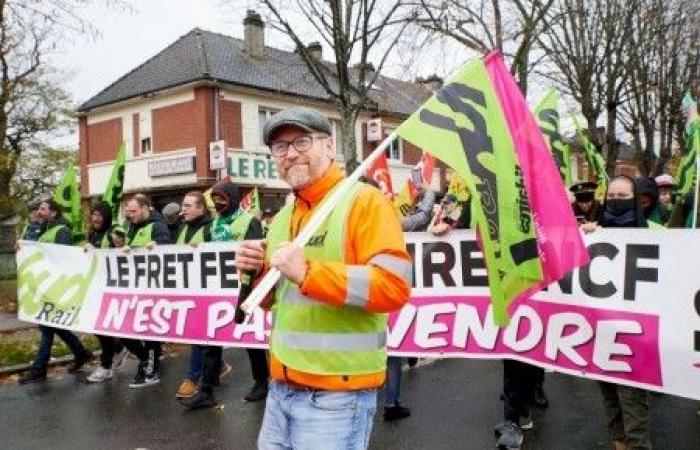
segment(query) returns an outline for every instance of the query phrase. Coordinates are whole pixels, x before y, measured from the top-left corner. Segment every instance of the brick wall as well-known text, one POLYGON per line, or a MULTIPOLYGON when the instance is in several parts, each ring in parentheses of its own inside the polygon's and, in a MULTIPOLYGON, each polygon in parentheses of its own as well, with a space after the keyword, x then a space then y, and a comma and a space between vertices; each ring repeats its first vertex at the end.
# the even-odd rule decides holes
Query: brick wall
POLYGON ((81 153, 83 153, 83 145, 85 145, 85 151, 87 155, 87 162, 91 164, 109 161, 114 159, 121 144, 123 135, 121 118, 116 118, 87 125, 84 135, 81 128, 81 153), (83 144, 83 135, 87 140, 83 144))
POLYGON ((198 180, 213 177, 208 167, 208 159, 209 143, 214 140, 215 136, 214 117, 214 88, 206 86, 194 88, 195 99, 194 104, 193 119, 198 126, 194 128, 193 139, 194 145, 197 149, 196 156, 196 171, 198 180))
POLYGON ((196 138, 198 132, 197 113, 196 109, 199 107, 195 100, 176 104, 152 110, 152 145, 154 153, 158 153, 194 147, 196 138))
POLYGON ((78 119, 79 139, 79 163, 81 168, 80 173, 81 177, 80 184, 82 196, 88 196, 88 169, 87 171, 88 158, 87 117, 81 115, 78 119))
POLYGON ((134 113, 132 116, 133 143, 133 152, 134 156, 140 155, 141 144, 140 139, 140 117, 138 113, 134 113))

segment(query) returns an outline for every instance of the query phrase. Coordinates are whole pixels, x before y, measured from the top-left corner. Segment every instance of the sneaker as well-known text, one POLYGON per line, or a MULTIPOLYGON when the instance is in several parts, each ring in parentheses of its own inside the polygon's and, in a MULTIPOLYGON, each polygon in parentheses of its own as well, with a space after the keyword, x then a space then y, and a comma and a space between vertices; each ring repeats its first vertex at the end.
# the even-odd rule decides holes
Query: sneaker
POLYGON ((209 408, 215 407, 217 403, 211 394, 204 391, 199 391, 192 396, 187 398, 183 398, 180 402, 181 404, 190 410, 209 408))
POLYGON ((122 348, 122 350, 114 355, 112 362, 112 369, 115 370, 121 368, 124 364, 125 363, 128 356, 128 351, 126 348, 122 348))
POLYGON ((22 377, 18 380, 19 384, 24 384, 38 383, 46 381, 47 377, 45 372, 42 372, 31 370, 25 373, 24 373, 22 377))
POLYGON ((404 407, 397 403, 396 405, 389 407, 384 407, 383 419, 388 422, 403 419, 411 416, 409 408, 404 407))
POLYGON ((249 392, 245 395, 244 399, 249 402, 254 402, 262 400, 266 398, 268 391, 268 385, 267 381, 263 382, 256 382, 249 392))
POLYGON ((71 373, 79 371, 85 363, 89 361, 93 357, 92 353, 84 349, 83 351, 75 355, 74 362, 73 366, 69 370, 71 373))
POLYGON ((147 386, 159 383, 159 377, 158 373, 151 373, 147 374, 146 368, 148 363, 147 362, 143 362, 138 365, 137 371, 130 384, 129 383, 129 388, 138 388, 147 386))
POLYGON ((534 406, 543 409, 547 408, 549 406, 549 402, 545 392, 542 385, 540 383, 535 387, 533 399, 534 406))
POLYGON ((226 362, 222 360, 221 367, 219 377, 220 378, 222 378, 228 374, 232 371, 232 366, 226 362))
POLYGON ((523 416, 520 417, 520 422, 519 426, 521 430, 529 430, 533 429, 534 425, 532 418, 532 416, 528 411, 527 415, 523 416))
POLYGON ((113 377, 113 369, 107 369, 101 366, 99 366, 86 378, 88 382, 97 383, 110 379, 113 377))
POLYGON ((197 385, 191 380, 187 378, 185 378, 180 385, 176 394, 176 398, 188 398, 194 396, 198 391, 197 385))
POLYGON ((498 439, 496 446, 502 450, 519 450, 523 440, 523 435, 518 425, 511 421, 507 421, 498 425, 497 425, 495 429, 498 439))

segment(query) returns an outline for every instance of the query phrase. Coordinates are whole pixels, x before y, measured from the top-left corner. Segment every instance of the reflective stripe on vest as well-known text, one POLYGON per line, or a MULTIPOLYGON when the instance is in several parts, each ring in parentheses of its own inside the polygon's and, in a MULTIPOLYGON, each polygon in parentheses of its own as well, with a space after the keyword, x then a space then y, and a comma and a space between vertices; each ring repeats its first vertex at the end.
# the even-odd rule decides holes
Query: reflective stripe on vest
MULTIPOLYGON (((376 373, 386 369, 386 315, 370 312, 358 306, 366 305, 369 291, 369 267, 362 265, 348 265, 348 298, 345 306, 340 307, 304 296, 297 286, 284 277, 276 284, 273 329, 270 341, 270 351, 283 365, 308 373, 324 375, 350 375, 376 373)), ((363 185, 358 182, 334 209, 304 249, 305 258, 319 261, 345 261, 345 227, 350 209, 357 194, 363 185)), ((293 207, 289 204, 281 210, 271 224, 268 235, 267 258, 280 242, 291 240, 290 229, 293 207)))

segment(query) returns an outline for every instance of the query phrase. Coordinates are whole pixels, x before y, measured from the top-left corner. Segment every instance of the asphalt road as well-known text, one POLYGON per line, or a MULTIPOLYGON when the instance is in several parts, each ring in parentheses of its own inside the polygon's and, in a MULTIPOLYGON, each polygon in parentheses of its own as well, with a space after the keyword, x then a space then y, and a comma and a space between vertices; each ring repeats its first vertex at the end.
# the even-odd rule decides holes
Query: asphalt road
MULTIPOLYGON (((162 382, 158 385, 138 390, 126 388, 135 366, 133 361, 110 381, 97 385, 88 384, 84 379, 87 373, 75 375, 66 374, 50 379, 46 384, 29 386, 7 385, 0 388, 0 448, 9 450, 36 449, 254 449, 265 402, 247 403, 241 399, 251 384, 247 357, 241 349, 229 349, 224 356, 234 367, 233 373, 224 379, 217 393, 223 408, 187 412, 173 398, 187 362, 184 355, 163 362, 162 382)), ((495 448, 492 426, 501 420, 502 410, 499 394, 501 385, 501 363, 496 361, 454 360, 435 361, 404 372, 402 402, 411 408, 412 417, 395 423, 384 423, 377 413, 370 448, 375 449, 453 449, 478 450, 495 448)), ((551 401, 550 409, 534 412, 535 428, 527 432, 523 449, 611 449, 606 432, 603 410, 597 386, 594 382, 557 374, 547 374, 546 388, 551 401)), ((697 402, 668 396, 653 397, 653 439, 656 450, 700 450, 700 418, 696 414, 697 402)))

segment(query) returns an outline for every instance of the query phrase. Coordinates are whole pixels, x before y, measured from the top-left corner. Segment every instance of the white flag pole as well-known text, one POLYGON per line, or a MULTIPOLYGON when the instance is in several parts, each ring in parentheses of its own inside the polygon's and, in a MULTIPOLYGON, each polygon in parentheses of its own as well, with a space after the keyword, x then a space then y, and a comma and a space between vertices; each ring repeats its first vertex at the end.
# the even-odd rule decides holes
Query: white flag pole
MULTIPOLYGON (((374 162, 385 150, 398 135, 395 130, 356 168, 354 172, 341 182, 340 186, 334 191, 328 199, 322 202, 322 204, 312 216, 308 223, 299 233, 293 241, 293 243, 303 248, 317 230, 339 201, 346 196, 354 183, 371 167, 374 162)), ((279 271, 275 268, 271 268, 252 291, 246 300, 241 305, 241 309, 247 314, 251 314, 260 304, 269 291, 275 286, 281 275, 279 271)))

